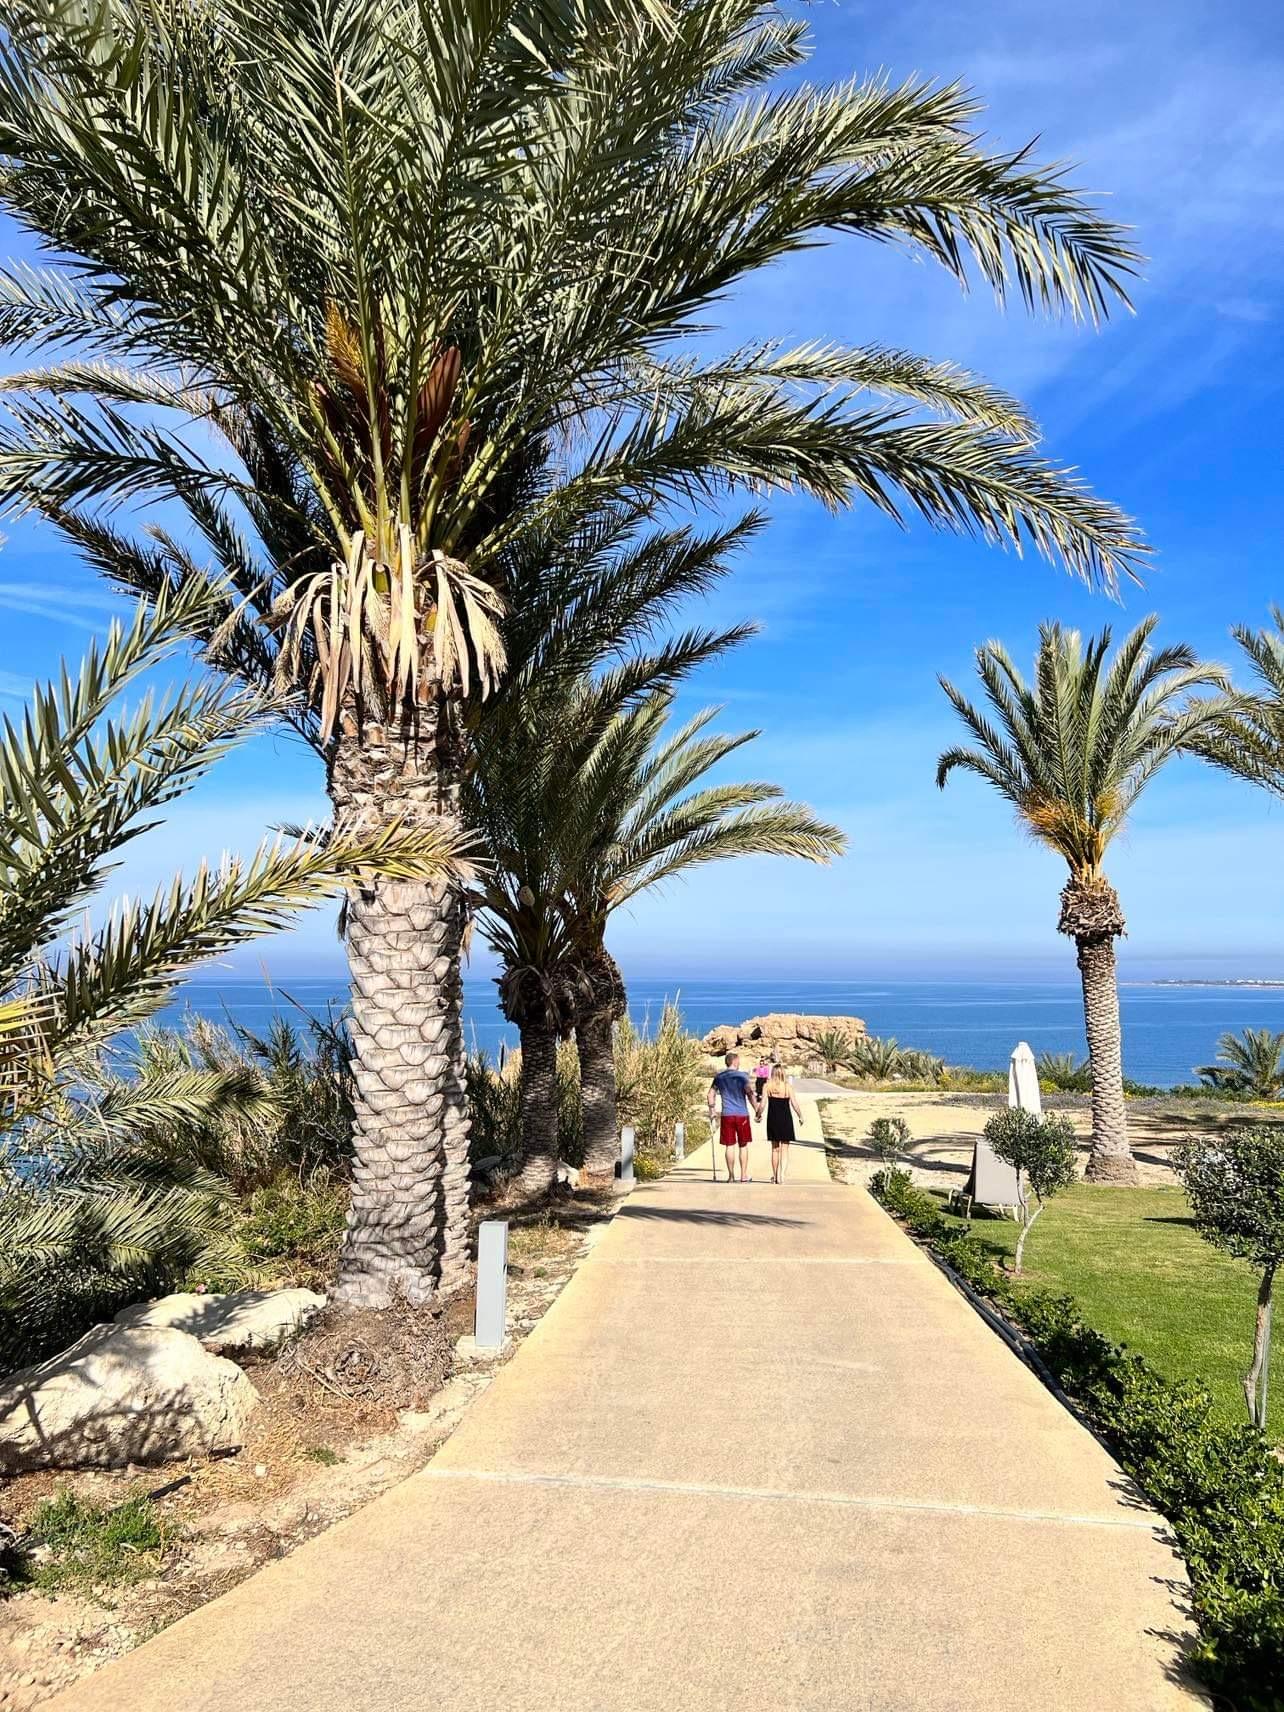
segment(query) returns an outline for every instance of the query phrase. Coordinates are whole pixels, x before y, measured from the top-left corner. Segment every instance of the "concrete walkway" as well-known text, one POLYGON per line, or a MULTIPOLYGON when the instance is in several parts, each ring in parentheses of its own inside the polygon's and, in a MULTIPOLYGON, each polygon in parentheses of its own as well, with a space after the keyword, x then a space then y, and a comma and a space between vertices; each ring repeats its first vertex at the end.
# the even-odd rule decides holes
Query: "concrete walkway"
POLYGON ((1203 1704, 1175 1675, 1182 1570, 1113 1463, 862 1191, 829 1181, 813 1100, 787 1186, 771 1186, 765 1146, 756 1143, 752 1184, 712 1183, 707 1146, 665 1181, 636 1191, 562 1296, 424 1472, 52 1703, 60 1712, 674 1712, 674 1708, 820 1712, 1155 1712, 1203 1704))

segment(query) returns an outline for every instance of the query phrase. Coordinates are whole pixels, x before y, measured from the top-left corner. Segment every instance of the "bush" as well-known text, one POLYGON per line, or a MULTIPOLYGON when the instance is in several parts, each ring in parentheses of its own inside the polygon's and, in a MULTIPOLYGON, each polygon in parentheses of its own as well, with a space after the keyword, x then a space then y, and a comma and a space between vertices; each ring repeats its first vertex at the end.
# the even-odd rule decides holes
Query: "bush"
POLYGON ((219 1290, 292 1284, 324 1289, 333 1277, 346 1223, 349 1194, 347 1181, 320 1170, 305 1181, 285 1172, 232 1207, 226 1239, 211 1251, 190 1272, 186 1283, 219 1290))
POLYGON ((1037 1058, 1037 1074, 1041 1085, 1047 1089, 1066 1092, 1090 1092, 1092 1087, 1091 1061, 1087 1059, 1080 1061, 1070 1052, 1057 1053, 1043 1052, 1037 1058))
POLYGON ((847 1063, 854 1074, 865 1080, 887 1081, 902 1071, 903 1055, 902 1050, 894 1038, 883 1039, 875 1036, 862 1036, 850 1045, 847 1063))
POLYGON ((867 1140, 871 1149, 889 1168, 895 1165, 895 1161, 904 1154, 911 1135, 910 1126, 903 1117, 878 1117, 872 1121, 867 1132, 867 1140))
POLYGON ((934 1198, 913 1186, 906 1172, 877 1173, 870 1186, 878 1198, 976 1290, 994 1302, 1024 1330, 1052 1375, 1102 1434, 1150 1502, 1169 1519, 1191 1576, 1193 1610, 1201 1635, 1192 1663, 1205 1681, 1240 1712, 1276 1712, 1284 1702, 1284 1469, 1262 1431, 1250 1425, 1226 1427, 1217 1416, 1211 1394, 1201 1385, 1168 1381, 1145 1362, 1083 1324, 1071 1297, 1024 1286, 1000 1272, 972 1236, 944 1219, 934 1198))
POLYGON ((1174 1165, 1184 1184, 1197 1229, 1207 1242, 1250 1264, 1260 1275, 1252 1361, 1243 1381, 1250 1419, 1265 1429, 1270 1356, 1273 1281, 1284 1256, 1284 1130, 1258 1127, 1211 1139, 1183 1142, 1174 1152, 1174 1165))
POLYGON ((690 1125, 694 1117, 699 1120, 702 1098, 708 1082, 707 1056, 699 1040, 685 1032, 677 1004, 666 1000, 655 1032, 639 1031, 626 1015, 615 1029, 615 1060, 619 1124, 631 1124, 635 1131, 635 1170, 640 1178, 662 1175, 672 1161, 674 1126, 680 1121, 690 1125))

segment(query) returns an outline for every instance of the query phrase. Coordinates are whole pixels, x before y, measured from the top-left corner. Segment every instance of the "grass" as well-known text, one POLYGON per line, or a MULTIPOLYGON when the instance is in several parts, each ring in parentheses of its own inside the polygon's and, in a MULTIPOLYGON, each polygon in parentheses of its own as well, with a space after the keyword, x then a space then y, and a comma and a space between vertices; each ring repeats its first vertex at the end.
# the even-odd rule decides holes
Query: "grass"
POLYGON ((62 1590, 90 1591, 127 1585, 155 1574, 170 1538, 150 1499, 142 1494, 110 1507, 93 1505, 65 1488, 39 1506, 34 1515, 14 1583, 53 1593, 62 1590))
MULTIPOLYGON (((1197 1235, 1181 1188, 1109 1189, 1078 1184, 1050 1203, 1026 1244, 1024 1277, 1032 1283, 1064 1291, 1076 1299, 1088 1324, 1149 1360, 1165 1377, 1200 1380, 1209 1387, 1226 1418, 1234 1423, 1248 1419, 1240 1382, 1251 1358, 1256 1280, 1251 1268, 1212 1249, 1197 1235)), ((1272 1348, 1272 1371, 1277 1383, 1269 1412, 1269 1432, 1274 1441, 1284 1440, 1284 1316, 1277 1315, 1272 1348)), ((1000 1258, 1012 1255, 1018 1227, 1010 1220, 982 1216, 973 1221, 973 1235, 1000 1258)), ((952 1223, 966 1222, 948 1213, 952 1223)))

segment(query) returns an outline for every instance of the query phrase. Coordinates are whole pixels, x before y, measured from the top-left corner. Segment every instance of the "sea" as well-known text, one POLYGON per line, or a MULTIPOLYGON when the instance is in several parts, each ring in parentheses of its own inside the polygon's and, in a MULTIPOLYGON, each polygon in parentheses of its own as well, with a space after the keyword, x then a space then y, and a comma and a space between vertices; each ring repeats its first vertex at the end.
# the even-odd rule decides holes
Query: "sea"
MULTIPOLYGON (((667 999, 675 1002, 692 1034, 772 1011, 861 1016, 872 1034, 895 1037, 899 1044, 940 1054, 947 1062, 985 1068, 1003 1068, 1017 1042, 1024 1039, 1037 1054, 1044 1051, 1086 1053, 1080 989, 1074 982, 949 981, 770 981, 716 982, 639 979, 629 981, 631 1016, 643 1030, 654 1026, 667 999)), ((1197 1081, 1194 1068, 1214 1060, 1220 1034, 1256 1026, 1284 1032, 1284 987, 1125 983, 1120 987, 1125 1073, 1136 1082, 1165 1086, 1197 1081)), ((174 1021, 186 1010, 262 1032, 276 1015, 340 1013, 347 997, 344 979, 341 973, 325 979, 192 979, 161 1020, 174 1021)), ((493 980, 465 981, 465 1029, 468 1045, 494 1055, 516 1043, 516 1034, 497 1009, 493 980)))

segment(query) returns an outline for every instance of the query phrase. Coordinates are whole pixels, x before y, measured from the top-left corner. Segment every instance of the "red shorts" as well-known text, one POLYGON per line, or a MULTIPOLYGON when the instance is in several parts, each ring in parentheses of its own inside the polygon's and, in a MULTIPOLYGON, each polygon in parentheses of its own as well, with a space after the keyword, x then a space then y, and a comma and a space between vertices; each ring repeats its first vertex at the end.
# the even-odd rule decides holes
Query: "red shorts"
POLYGON ((743 1148, 751 1145, 752 1135, 749 1115, 722 1115, 720 1121, 720 1131, 721 1143, 725 1148, 738 1145, 743 1148))

